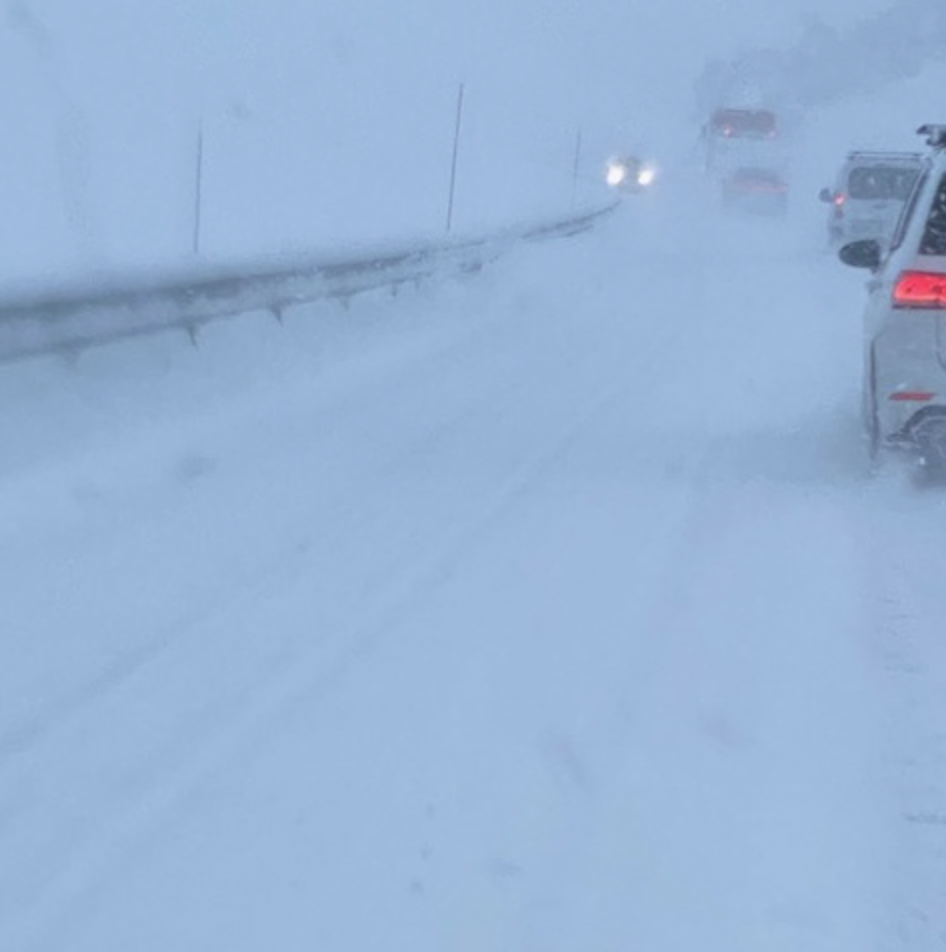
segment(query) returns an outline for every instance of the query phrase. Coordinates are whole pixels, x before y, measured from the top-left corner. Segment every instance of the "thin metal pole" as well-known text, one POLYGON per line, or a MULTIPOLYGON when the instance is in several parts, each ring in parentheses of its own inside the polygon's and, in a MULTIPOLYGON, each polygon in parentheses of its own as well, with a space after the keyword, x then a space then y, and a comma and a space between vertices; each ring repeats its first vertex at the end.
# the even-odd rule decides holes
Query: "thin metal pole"
POLYGON ((203 122, 201 121, 198 127, 196 158, 195 183, 195 199, 193 225, 192 251, 196 257, 200 252, 202 208, 203 168, 204 154, 204 143, 203 122))
POLYGON ((582 151, 582 130, 578 129, 576 138, 573 163, 572 178, 572 186, 571 203, 573 209, 576 203, 577 187, 582 151))
POLYGON ((449 196, 446 223, 446 231, 450 233, 452 226, 456 180, 464 98, 464 84, 460 83, 458 91, 454 140, 451 170, 449 196))

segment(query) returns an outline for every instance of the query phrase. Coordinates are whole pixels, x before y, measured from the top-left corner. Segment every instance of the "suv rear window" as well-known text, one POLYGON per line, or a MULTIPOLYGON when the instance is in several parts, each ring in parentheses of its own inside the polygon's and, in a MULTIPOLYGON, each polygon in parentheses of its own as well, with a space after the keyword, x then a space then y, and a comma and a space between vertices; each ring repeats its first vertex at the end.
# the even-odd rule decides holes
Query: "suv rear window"
POLYGON ((891 200, 906 201, 918 176, 918 169, 877 166, 862 166, 851 170, 848 177, 848 194, 851 199, 860 200, 891 200))
POLYGON ((920 249, 921 255, 946 256, 946 176, 944 176, 940 183, 933 201, 927 221, 920 249))

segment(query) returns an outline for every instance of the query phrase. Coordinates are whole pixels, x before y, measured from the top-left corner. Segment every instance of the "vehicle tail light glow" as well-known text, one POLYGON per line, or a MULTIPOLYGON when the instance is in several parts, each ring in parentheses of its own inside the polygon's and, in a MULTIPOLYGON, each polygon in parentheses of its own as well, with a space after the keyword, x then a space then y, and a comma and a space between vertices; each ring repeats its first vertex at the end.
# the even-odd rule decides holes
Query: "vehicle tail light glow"
POLYGON ((896 391, 889 396, 889 400, 895 402, 918 402, 922 403, 929 402, 937 395, 935 393, 926 391, 896 391))
POLYGON ((908 308, 946 309, 946 274, 914 271, 905 271, 899 277, 893 291, 893 303, 896 308, 908 308))
POLYGON ((846 201, 846 196, 842 193, 837 193, 834 197, 833 201, 835 206, 838 208, 842 208, 846 201))

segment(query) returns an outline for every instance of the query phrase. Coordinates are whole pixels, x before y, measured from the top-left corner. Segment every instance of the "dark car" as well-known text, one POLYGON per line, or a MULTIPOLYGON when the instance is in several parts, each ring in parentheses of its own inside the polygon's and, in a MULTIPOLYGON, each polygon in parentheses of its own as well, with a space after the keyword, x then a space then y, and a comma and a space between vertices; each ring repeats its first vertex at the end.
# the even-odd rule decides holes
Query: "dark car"
POLYGON ((779 131, 776 115, 769 110, 754 109, 721 108, 716 110, 702 128, 702 140, 705 170, 713 175, 730 174, 741 166, 772 164, 772 158, 779 150, 779 131))
POLYGON ((770 110, 723 108, 715 111, 706 127, 706 135, 725 138, 771 139, 776 137, 778 133, 776 117, 770 110))

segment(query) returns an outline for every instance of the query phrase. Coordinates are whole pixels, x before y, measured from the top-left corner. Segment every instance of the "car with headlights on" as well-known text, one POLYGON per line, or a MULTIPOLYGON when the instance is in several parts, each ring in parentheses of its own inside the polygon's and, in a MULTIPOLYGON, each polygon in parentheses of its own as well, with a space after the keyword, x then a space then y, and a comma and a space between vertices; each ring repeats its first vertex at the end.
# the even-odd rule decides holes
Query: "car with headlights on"
POLYGON ((656 168, 654 164, 632 155, 623 155, 610 158, 605 166, 605 181, 612 188, 624 193, 639 193, 647 190, 652 186, 656 178, 656 168))
POLYGON ((889 244, 874 236, 845 244, 839 252, 842 262, 869 270, 872 274, 864 317, 863 417, 873 455, 886 448, 897 448, 911 452, 923 466, 946 476, 946 125, 922 126, 920 133, 926 135, 933 151, 917 165, 912 188, 889 244))

